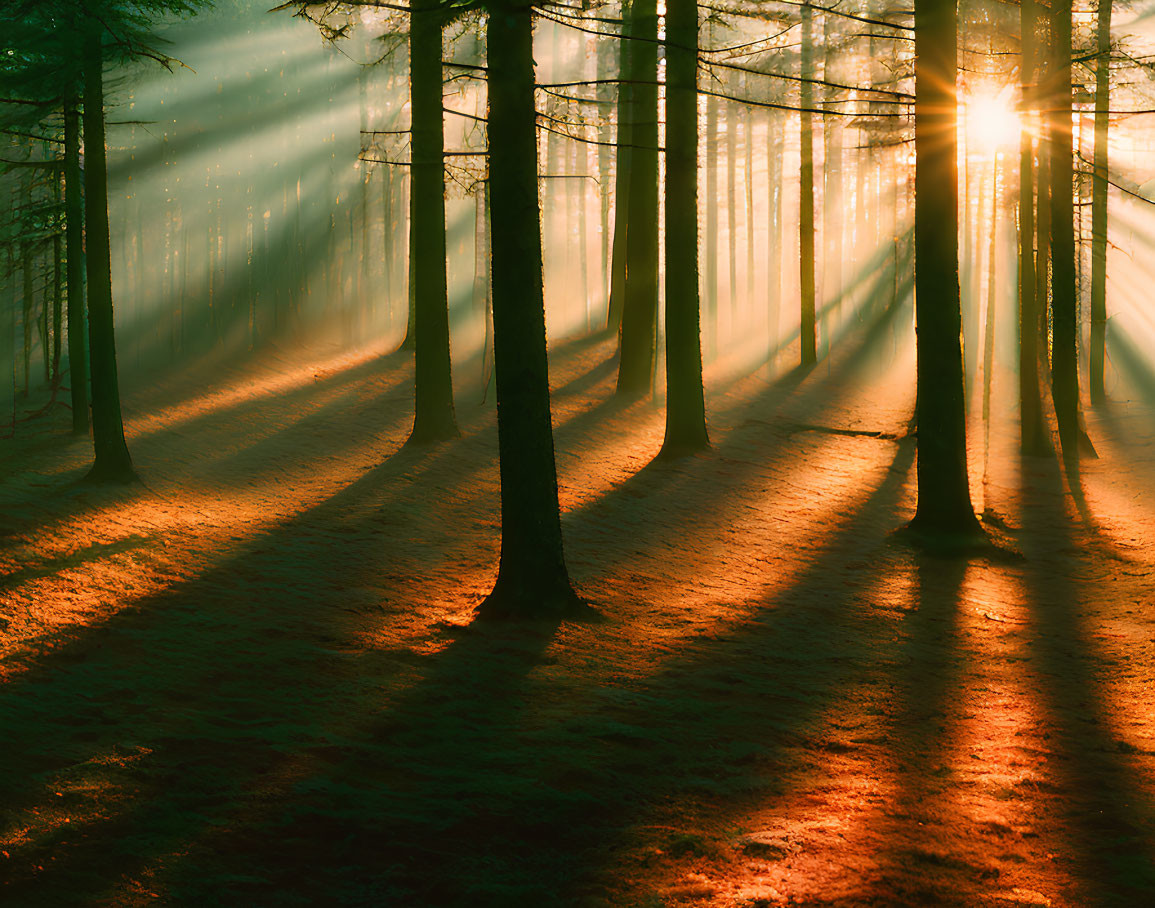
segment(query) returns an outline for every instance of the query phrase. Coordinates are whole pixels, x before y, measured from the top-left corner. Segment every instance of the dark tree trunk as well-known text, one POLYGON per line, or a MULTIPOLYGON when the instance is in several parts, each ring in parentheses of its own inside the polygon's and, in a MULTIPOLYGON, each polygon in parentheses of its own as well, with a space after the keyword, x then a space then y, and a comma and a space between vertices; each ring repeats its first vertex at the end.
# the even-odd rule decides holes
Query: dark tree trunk
POLYGON ((800 147, 801 151, 800 172, 799 254, 800 274, 800 321, 801 361, 804 366, 816 362, 815 294, 815 245, 813 139, 812 113, 814 102, 813 82, 807 81, 813 77, 813 9, 807 1, 802 7, 801 75, 803 79, 800 92, 800 147))
POLYGON ((1052 0, 1052 90, 1049 98, 1051 153, 1050 165, 1052 286, 1052 370, 1054 403, 1064 459, 1077 459, 1078 437, 1078 400, 1076 290, 1073 199, 1073 169, 1071 39, 1071 0, 1052 0))
MULTIPOLYGON (((1025 127, 1020 130, 1019 226, 1019 386, 1020 408, 1020 450, 1026 456, 1037 456, 1047 453, 1049 448, 1043 423, 1038 380, 1038 319, 1036 299, 1036 279, 1034 249, 1035 229, 1034 188, 1032 135, 1025 127)), ((1033 103, 1036 93, 1033 80, 1035 69, 1034 37, 1037 13, 1036 0, 1022 0, 1020 12, 1022 43, 1021 82, 1024 105, 1033 103)))
POLYGON ((95 461, 87 477, 92 480, 129 481, 136 478, 124 435, 117 371, 111 274, 103 100, 101 30, 88 22, 89 33, 85 38, 84 65, 85 69, 84 126, 85 152, 85 226, 92 392, 92 414, 95 461))
POLYGON ((662 456, 680 456, 709 446, 705 418, 700 331, 698 249, 697 165, 698 151, 697 114, 697 61, 698 21, 696 0, 668 0, 666 20, 667 37, 666 158, 665 187, 665 269, 667 414, 662 456))
POLYGON ((932 0, 915 0, 916 97, 915 102, 915 274, 917 342, 918 505, 912 526, 929 535, 970 535, 980 532, 970 499, 967 464, 958 257, 957 108, 955 95, 957 56, 956 4, 932 0))
MULTIPOLYGON (((822 323, 825 335, 824 346, 828 350, 830 333, 829 326, 840 321, 843 257, 843 154, 844 128, 840 117, 827 117, 823 124, 824 162, 823 167, 823 209, 822 222, 824 239, 823 302, 831 308, 822 323)), ((833 13, 824 14, 823 39, 825 47, 824 62, 824 78, 834 82, 839 74, 836 62, 844 51, 838 45, 838 34, 833 13)), ((832 103, 838 98, 839 90, 827 85, 823 94, 833 110, 839 106, 832 103)))
POLYGON ((728 272, 727 295, 728 323, 732 326, 737 319, 738 305, 737 256, 738 249, 737 238, 737 152, 738 148, 737 137, 740 120, 740 115, 737 104, 728 100, 725 105, 727 237, 727 262, 728 272))
POLYGON ((654 366, 658 293, 658 135, 657 47, 658 25, 656 0, 632 0, 633 33, 639 40, 631 50, 629 78, 632 83, 632 142, 626 258, 625 295, 622 317, 621 349, 617 393, 627 396, 639 396, 650 390, 654 366))
POLYGON ((410 441, 429 442, 457 436, 453 401, 447 293, 444 183, 443 79, 442 74, 442 18, 438 5, 425 2, 415 6, 411 15, 410 62, 412 126, 412 223, 413 287, 415 342, 415 419, 410 441))
POLYGON ((1100 403, 1105 400, 1104 375, 1106 327, 1106 270, 1108 223, 1108 140, 1110 88, 1110 35, 1112 8, 1111 0, 1098 0, 1096 43, 1096 81, 1095 98, 1092 200, 1092 236, 1091 259, 1089 376, 1091 403, 1100 403))
POLYGON ((783 121, 781 116, 772 110, 766 110, 768 167, 767 184, 767 270, 766 293, 767 331, 767 357, 771 366, 777 353, 782 290, 782 258, 783 236, 782 225, 784 168, 782 162, 784 148, 783 121))
POLYGON ((27 239, 20 242, 21 254, 22 292, 22 304, 23 378, 22 393, 26 398, 30 391, 30 381, 32 334, 32 325, 34 309, 34 286, 32 244, 27 239))
POLYGON ((717 353, 718 325, 718 221, 718 116, 719 98, 712 94, 706 97, 705 160, 706 176, 705 249, 704 276, 705 308, 705 336, 706 350, 711 357, 717 353))
POLYGON ((508 0, 491 4, 487 27, 488 55, 488 121, 491 198, 494 345, 501 488, 502 536, 499 572, 494 589, 478 609, 486 617, 555 617, 584 608, 571 586, 564 559, 550 409, 543 292, 531 6, 522 0, 508 0))
POLYGON ((631 70, 632 37, 634 30, 629 0, 622 0, 622 36, 620 40, 615 161, 614 205, 614 230, 612 243, 606 330, 616 333, 621 330, 625 295, 629 207, 634 138, 632 127, 633 87, 628 81, 631 70))

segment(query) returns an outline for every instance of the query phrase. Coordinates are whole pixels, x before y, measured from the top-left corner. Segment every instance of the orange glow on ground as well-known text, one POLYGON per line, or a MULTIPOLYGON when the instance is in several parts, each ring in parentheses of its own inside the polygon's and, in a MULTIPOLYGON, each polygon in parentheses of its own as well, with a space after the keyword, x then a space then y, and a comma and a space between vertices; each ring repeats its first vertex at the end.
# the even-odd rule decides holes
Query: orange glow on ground
MULTIPOLYGON (((919 904, 948 892, 969 904, 1079 904, 1095 881, 1094 817, 1108 816, 1127 855, 1141 851, 1125 830, 1145 828, 1153 786, 1150 623, 1141 606, 1155 592, 1142 563, 1108 558, 1064 502, 1062 477, 1037 467, 1020 475, 1013 455, 1014 413, 996 412, 988 455, 972 428, 972 487, 997 507, 1026 560, 943 562, 919 557, 887 535, 913 513, 914 447, 905 434, 913 402, 908 328, 858 347, 852 336, 831 361, 807 374, 724 383, 711 389, 712 453, 649 469, 662 435, 660 408, 612 408, 611 342, 555 349, 554 402, 567 554, 575 583, 607 621, 526 633, 472 626, 471 611, 492 585, 499 550, 493 410, 459 403, 462 439, 422 450, 400 450, 409 426, 408 367, 388 358, 335 391, 324 383, 280 378, 253 374, 266 429, 253 435, 243 397, 180 422, 195 411, 172 399, 137 453, 150 487, 49 500, 6 545, 4 724, 25 742, 8 775, 32 780, 13 797, 0 848, 29 873, 15 884, 49 894, 100 868, 103 897, 125 905, 167 899, 195 902, 205 872, 243 877, 253 903, 291 886, 306 900, 332 897, 325 868, 386 853, 424 867, 432 848, 456 879, 480 841, 500 872, 476 886, 523 878, 514 857, 528 835, 570 860, 584 845, 566 837, 588 827, 602 850, 578 880, 544 874, 573 903, 609 892, 611 905, 782 905, 815 899, 919 904), (141 846, 130 862, 117 849, 126 835, 141 846), (44 726, 42 715, 69 715, 69 724, 44 726)), ((1127 471, 1088 466, 1082 478, 1090 510, 1120 545, 1149 527, 1142 460, 1148 450, 1103 446, 1104 458, 1134 457, 1127 471)), ((35 465, 49 478, 79 470, 86 452, 68 447, 35 465)), ((413 903, 438 903, 431 889, 413 903)))

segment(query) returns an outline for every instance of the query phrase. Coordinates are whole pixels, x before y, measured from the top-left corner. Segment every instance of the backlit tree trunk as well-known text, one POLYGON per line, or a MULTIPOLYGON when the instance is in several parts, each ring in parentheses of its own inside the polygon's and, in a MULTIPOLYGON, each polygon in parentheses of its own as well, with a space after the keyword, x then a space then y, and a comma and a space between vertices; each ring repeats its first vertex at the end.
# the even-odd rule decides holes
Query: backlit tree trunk
POLYGON ((488 122, 491 199, 494 346, 501 489, 502 538, 499 572, 494 589, 478 609, 486 617, 555 617, 583 608, 570 583, 564 559, 550 409, 543 289, 532 34, 532 7, 522 0, 491 3, 487 27, 488 57, 488 122))
POLYGON ((1064 458, 1077 459, 1078 435, 1078 402, 1076 290, 1073 200, 1073 168, 1071 40, 1071 0, 1052 0, 1052 90, 1049 97, 1051 154, 1050 166, 1052 286, 1052 370, 1054 403, 1064 458))
POLYGON ((1104 377, 1106 324, 1106 274, 1108 219, 1108 138, 1110 90, 1110 35, 1112 8, 1111 0, 1098 0, 1095 70, 1096 74, 1092 198, 1092 229, 1089 368, 1090 366, 1090 395, 1093 403, 1100 403, 1105 400, 1104 377))
POLYGON ((92 413, 95 461, 87 477, 92 480, 129 481, 136 478, 124 435, 117 371, 111 274, 103 100, 101 29, 93 23, 86 23, 90 31, 85 38, 84 63, 85 226, 91 365, 92 413))
POLYGON ((410 62, 412 125, 412 266, 415 340, 415 420, 410 440, 417 442, 435 441, 458 435, 453 402, 447 294, 444 180, 443 80, 442 75, 442 19, 438 5, 425 2, 415 6, 411 15, 410 62))
POLYGON ((650 389, 654 365, 658 288, 658 197, 657 48, 658 24, 656 0, 632 0, 633 33, 639 39, 630 52, 633 106, 631 115, 633 147, 631 153, 624 309, 622 316, 621 351, 617 389, 619 394, 634 396, 647 393, 650 389))
MULTIPOLYGON (((1046 453, 1048 447, 1042 417, 1038 379, 1038 323, 1034 248, 1035 230, 1034 185, 1032 135, 1023 125, 1020 129, 1019 235, 1019 386, 1020 408, 1020 449, 1024 455, 1035 456, 1046 453)), ((1033 103, 1036 96, 1034 81, 1035 65, 1034 38, 1037 13, 1036 0, 1022 0, 1020 16, 1022 38, 1021 89, 1025 107, 1033 103)))
POLYGON ((915 0, 915 251, 916 259, 915 280, 917 339, 918 506, 912 526, 928 534, 968 535, 980 532, 970 499, 967 465, 958 255, 957 101, 956 97, 957 41, 956 6, 939 0, 915 0))
POLYGON ((630 0, 622 0, 622 37, 619 41, 619 79, 617 105, 617 125, 615 159, 614 204, 614 231, 612 243, 609 285, 609 299, 606 330, 618 333, 621 328, 625 294, 630 184, 634 138, 632 129, 633 87, 628 81, 631 68, 633 21, 630 0))
POLYGON ((800 168, 799 258, 800 274, 801 363, 808 366, 816 361, 815 298, 815 246, 813 148, 812 110, 814 106, 813 82, 807 81, 813 77, 813 9, 807 1, 802 8, 801 85, 800 96, 801 117, 800 138, 801 159, 800 168))
POLYGON ((704 403, 699 304, 697 173, 698 154, 697 111, 697 63, 698 21, 696 0, 668 0, 666 21, 667 35, 666 160, 665 185, 665 269, 667 397, 666 427, 662 455, 677 456, 708 448, 704 403))

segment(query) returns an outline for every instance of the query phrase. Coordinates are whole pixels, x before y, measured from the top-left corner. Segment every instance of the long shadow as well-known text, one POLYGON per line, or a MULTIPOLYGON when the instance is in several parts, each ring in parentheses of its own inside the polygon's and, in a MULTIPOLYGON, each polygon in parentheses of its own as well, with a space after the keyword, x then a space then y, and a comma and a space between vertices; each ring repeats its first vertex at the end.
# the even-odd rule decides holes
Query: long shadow
MULTIPOLYGON (((0 754, 0 799, 17 825, 55 789, 78 815, 72 824, 53 826, 17 855, 7 889, 16 904, 94 904, 112 897, 109 881, 155 880, 174 904, 210 904, 224 899, 283 904, 573 904, 622 826, 680 788, 728 791, 765 782, 761 750, 776 752, 852 677, 872 631, 829 600, 831 565, 825 557, 752 626, 731 628, 734 644, 695 644, 635 690, 590 690, 588 682, 556 683, 542 652, 551 635, 512 643, 499 633, 469 632, 432 658, 394 652, 372 653, 350 664, 338 613, 354 601, 349 592, 392 569, 412 573, 421 563, 394 563, 373 527, 375 509, 359 507, 391 473, 413 467, 414 454, 402 452, 313 511, 254 539, 236 559, 182 588, 167 591, 59 650, 8 685, 0 700, 4 729, 20 746, 0 754), (85 790, 105 789, 104 819, 85 813, 85 790), (741 758, 715 775, 711 741, 741 758), (738 710, 721 709, 738 677, 748 690, 738 710), (413 691, 396 695, 415 674, 413 691)), ((847 536, 858 538, 880 520, 905 478, 914 452, 909 442, 847 536)), ((405 619, 408 605, 376 601, 363 607, 389 621, 405 619)), ((832 540, 835 561, 846 541, 832 540)))
POLYGON ((356 699, 357 683, 342 671, 340 622, 354 606, 372 619, 406 614, 407 604, 392 602, 384 587, 397 571, 420 571, 418 564, 393 565, 385 531, 370 504, 384 484, 422 458, 404 449, 321 505, 252 538, 236 557, 187 583, 158 594, 59 645, 0 693, 0 725, 21 744, 0 753, 0 797, 9 833, 19 828, 55 786, 65 799, 49 804, 77 811, 75 822, 53 828, 32 846, 54 856, 38 871, 35 860, 5 862, 12 904, 88 904, 98 902, 110 879, 133 876, 151 859, 178 849, 207 822, 220 821, 260 775, 273 772, 299 744, 325 738, 324 725, 356 699), (100 805, 102 816, 84 815, 94 777, 111 803, 100 805), (123 767, 128 750, 141 755, 139 772, 123 767))
MULTIPOLYGON (((794 586, 748 621, 720 630, 718 637, 690 642, 652 677, 599 688, 579 668, 573 676, 550 668, 568 654, 551 655, 539 637, 531 646, 494 629, 464 631, 448 648, 435 655, 410 692, 400 698, 319 777, 295 788, 274 824, 246 832, 243 839, 281 842, 291 855, 291 866, 229 846, 228 834, 212 851, 226 856, 219 872, 186 884, 197 899, 210 900, 220 892, 219 876, 231 877, 245 867, 259 880, 246 895, 257 902, 267 893, 305 886, 308 893, 332 892, 333 868, 344 868, 333 904, 369 904, 371 897, 389 896, 406 905, 573 905, 622 885, 601 875, 656 805, 683 795, 712 798, 776 790, 775 771, 808 727, 863 671, 880 628, 847 604, 870 588, 874 571, 852 572, 844 589, 830 581, 848 546, 878 546, 869 531, 884 520, 914 458, 909 441, 900 450, 886 477, 848 529, 794 586)), ((604 633, 629 633, 595 626, 587 646, 604 633)))
POLYGON ((630 546, 593 553, 576 549, 580 557, 597 564, 600 574, 612 574, 622 562, 633 559, 636 554, 660 559, 672 542, 683 542, 688 528, 680 521, 671 525, 660 511, 684 498, 695 502, 693 529, 700 536, 729 511, 746 503, 750 478, 756 471, 778 463, 785 465, 790 452, 790 425, 773 416, 790 402, 810 413, 830 390, 850 388, 876 352, 904 306, 892 304, 861 330, 855 342, 810 386, 804 380, 813 374, 812 367, 799 367, 781 376, 745 406, 751 415, 708 453, 681 461, 658 460, 590 502, 563 515, 563 524, 574 529, 567 535, 580 536, 583 528, 594 526, 630 526, 630 546), (740 452, 755 442, 758 446, 757 460, 742 457, 740 452), (723 482, 716 482, 713 472, 719 462, 726 464, 723 482), (639 512, 638 498, 646 502, 639 512), (709 495, 700 494, 708 486, 709 495))
POLYGON ((888 805, 889 829, 884 828, 879 880, 873 884, 876 896, 895 906, 952 905, 976 904, 976 891, 987 889, 987 868, 968 860, 962 852, 965 843, 954 840, 958 822, 941 798, 955 782, 950 764, 952 737, 958 721, 962 679, 959 626, 960 592, 968 561, 960 558, 942 558, 922 553, 916 555, 917 596, 903 623, 906 633, 897 653, 897 700, 886 749, 897 773, 894 801, 888 805))
POLYGON ((84 547, 66 556, 44 560, 40 558, 39 563, 26 565, 8 573, 0 575, 0 594, 30 580, 53 576, 61 570, 75 568, 90 562, 97 561, 111 555, 131 551, 151 543, 155 539, 155 535, 131 535, 108 543, 99 543, 84 547))
POLYGON ((1075 577, 1082 558, 1070 558, 1064 569, 1054 570, 1055 555, 1078 551, 1063 504, 1063 485, 1057 464, 1023 477, 1023 520, 1025 537, 1031 541, 1026 576, 1032 619, 1030 631, 1032 660, 1037 673, 1040 703, 1052 732, 1055 757, 1050 767, 1062 796, 1064 830, 1078 879, 1085 891, 1077 895, 1082 905, 1129 906, 1144 903, 1155 888, 1155 805, 1136 783, 1137 767, 1126 756, 1133 750, 1109 732, 1113 719, 1103 693, 1103 671, 1110 664, 1087 640, 1090 619, 1083 606, 1090 594, 1075 577))
MULTIPOLYGON (((283 465, 261 458, 266 448, 283 445, 278 431, 252 441, 251 437, 243 450, 229 456, 215 447, 218 442, 237 438, 236 420, 252 419, 252 425, 260 427, 260 415, 271 407, 283 409, 306 405, 317 396, 330 397, 329 401, 293 422, 286 431, 307 432, 326 425, 339 416, 363 425, 362 434, 380 431, 383 420, 381 403, 391 400, 403 377, 382 388, 365 388, 390 358, 384 360, 374 359, 351 370, 338 372, 282 394, 273 399, 244 400, 142 435, 137 458, 147 465, 152 443, 167 438, 190 437, 189 456, 195 456, 197 469, 201 471, 239 457, 253 471, 250 480, 260 473, 275 471, 283 465)), ((31 535, 63 520, 72 519, 111 503, 125 502, 151 493, 145 485, 109 488, 97 487, 79 482, 79 471, 69 471, 51 480, 36 496, 17 489, 4 489, 9 514, 22 535, 31 535)), ((171 462, 154 465, 155 470, 171 469, 171 462)))

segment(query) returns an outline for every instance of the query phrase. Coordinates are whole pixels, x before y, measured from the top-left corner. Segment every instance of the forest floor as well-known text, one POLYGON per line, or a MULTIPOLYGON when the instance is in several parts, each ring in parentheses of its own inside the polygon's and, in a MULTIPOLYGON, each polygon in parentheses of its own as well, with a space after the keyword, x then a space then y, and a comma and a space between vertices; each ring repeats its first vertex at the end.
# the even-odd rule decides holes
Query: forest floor
MULTIPOLYGON (((652 402, 615 403, 612 341, 561 343, 550 355, 567 555, 576 586, 606 620, 556 626, 481 626, 471 616, 495 578, 499 546, 496 428, 475 384, 459 391, 460 440, 421 449, 402 447, 411 421, 411 357, 382 349, 269 351, 238 366, 215 361, 125 396, 129 443, 144 483, 109 489, 81 484, 91 447, 68 439, 66 412, 23 424, 5 446, 0 498, 0 902, 6 906, 267 905, 723 906, 1148 905, 1155 890, 1155 578, 1155 418, 1148 404, 1116 402, 1087 415, 1100 454, 1071 482, 1050 457, 1019 465, 1015 408, 996 405, 988 444, 976 411, 970 449, 975 501, 1009 555, 938 556, 918 553, 893 532, 914 513, 913 366, 908 312, 852 334, 817 368, 710 381, 711 452, 675 463, 650 463, 662 440, 662 409, 652 402)), ((995 400, 1012 399, 1014 376, 994 375, 995 400)))

